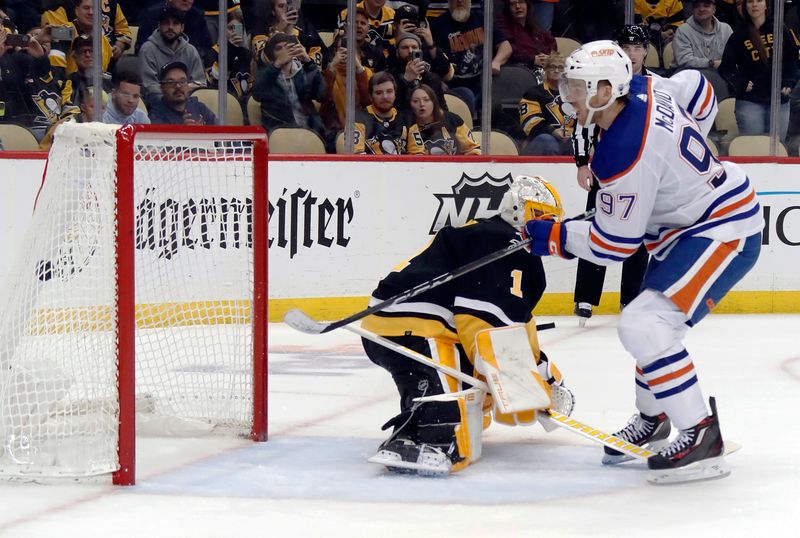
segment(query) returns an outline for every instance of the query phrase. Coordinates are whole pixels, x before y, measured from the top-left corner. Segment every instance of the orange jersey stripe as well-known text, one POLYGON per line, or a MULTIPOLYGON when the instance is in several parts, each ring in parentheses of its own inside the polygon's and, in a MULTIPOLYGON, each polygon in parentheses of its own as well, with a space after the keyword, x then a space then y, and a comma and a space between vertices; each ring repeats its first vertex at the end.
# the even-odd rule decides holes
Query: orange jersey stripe
POLYGON ((720 217, 733 211, 751 202, 755 197, 755 192, 751 190, 750 194, 746 197, 730 205, 724 207, 720 209, 713 213, 710 217, 711 219, 720 217))
POLYGON ((682 368, 676 371, 659 377, 652 380, 648 380, 648 384, 651 388, 655 385, 662 384, 673 379, 680 377, 685 374, 694 369, 693 365, 694 364, 690 362, 689 364, 682 368))
POLYGON ((707 83, 707 89, 705 98, 700 110, 696 117, 700 117, 705 113, 707 107, 711 101, 712 95, 712 89, 711 84, 707 83))
POLYGON ((682 311, 688 315, 692 306, 701 290, 710 277, 719 267, 737 246, 740 240, 736 240, 729 242, 720 244, 700 269, 690 280, 684 287, 670 297, 670 298, 682 311))

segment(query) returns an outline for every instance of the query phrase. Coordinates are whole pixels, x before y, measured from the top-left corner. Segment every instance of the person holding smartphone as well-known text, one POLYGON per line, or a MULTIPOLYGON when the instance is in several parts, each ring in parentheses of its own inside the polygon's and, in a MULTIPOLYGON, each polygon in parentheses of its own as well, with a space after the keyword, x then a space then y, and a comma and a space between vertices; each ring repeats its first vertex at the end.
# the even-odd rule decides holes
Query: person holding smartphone
POLYGON ((261 62, 262 54, 269 39, 277 33, 281 33, 296 37, 311 59, 322 69, 327 65, 329 52, 323 43, 316 28, 304 17, 301 8, 301 0, 268 0, 268 12, 265 16, 264 22, 259 22, 253 31, 252 46, 251 45, 258 69, 270 62, 261 62))
POLYGON ((372 76, 372 70, 363 66, 361 62, 361 54, 357 47, 350 47, 345 38, 342 34, 337 41, 338 47, 323 75, 327 92, 320 109, 320 113, 331 136, 344 128, 345 120, 345 105, 347 96, 346 87, 346 72, 348 55, 353 53, 355 65, 355 79, 356 85, 355 100, 356 108, 366 106, 371 100, 368 87, 369 81, 372 76))
POLYGON ((429 59, 422 50, 422 42, 416 34, 410 33, 399 34, 396 43, 396 55, 389 70, 395 77, 398 83, 397 102, 395 106, 403 113, 409 113, 409 92, 415 89, 421 84, 425 84, 433 89, 437 96, 437 100, 443 108, 447 110, 444 97, 445 91, 444 81, 451 72, 451 66, 443 55, 436 59, 429 59))
MULTIPOLYGON (((235 96, 241 102, 245 102, 249 96, 252 90, 253 77, 250 70, 251 54, 246 42, 243 14, 238 10, 229 13, 227 28, 228 46, 228 56, 227 91, 235 96)), ((219 54, 220 46, 218 42, 212 48, 210 65, 206 71, 206 76, 209 87, 216 88, 220 77, 219 68, 219 54)))
POLYGON ((51 75, 50 63, 44 48, 39 41, 24 34, 13 33, 14 26, 10 19, 5 19, 0 27, 0 104, 0 123, 16 123, 28 127, 39 140, 50 126, 57 120, 61 111, 60 85, 51 75))

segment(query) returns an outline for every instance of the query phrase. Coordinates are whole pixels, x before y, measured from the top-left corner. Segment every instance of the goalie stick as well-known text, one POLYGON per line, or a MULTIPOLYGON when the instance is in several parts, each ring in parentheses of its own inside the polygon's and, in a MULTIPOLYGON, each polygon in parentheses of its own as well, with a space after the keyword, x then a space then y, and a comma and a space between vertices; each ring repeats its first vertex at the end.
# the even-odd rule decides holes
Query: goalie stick
MULTIPOLYGON (((284 316, 283 320, 286 324, 299 331, 309 334, 317 334, 326 333, 345 326, 393 305, 418 295, 511 254, 528 246, 532 238, 525 238, 520 242, 487 255, 418 285, 345 318, 329 323, 321 323, 313 319, 299 309, 290 309, 284 316)), ((594 216, 596 210, 590 210, 570 220, 586 220, 594 216)))
MULTIPOLYGON (((644 461, 656 453, 610 434, 571 417, 553 410, 548 410, 538 415, 542 425, 547 431, 551 431, 554 427, 560 427, 595 442, 611 448, 635 459, 644 461)), ((414 351, 376 334, 359 327, 346 326, 345 329, 432 368, 436 369, 461 381, 467 383, 488 393, 490 389, 486 383, 474 377, 455 369, 439 364, 422 354, 414 351)), ((740 445, 726 440, 725 444, 726 454, 739 450, 740 445)))

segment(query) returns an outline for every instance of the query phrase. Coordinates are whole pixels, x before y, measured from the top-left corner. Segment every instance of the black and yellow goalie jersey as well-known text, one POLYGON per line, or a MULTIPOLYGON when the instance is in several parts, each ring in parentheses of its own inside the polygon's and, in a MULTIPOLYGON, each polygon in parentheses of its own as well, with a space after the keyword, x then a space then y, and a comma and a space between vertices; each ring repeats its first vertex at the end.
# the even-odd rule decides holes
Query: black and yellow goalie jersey
POLYGON ((557 129, 562 132, 558 133, 564 138, 568 138, 572 136, 575 125, 575 120, 573 116, 568 117, 563 113, 562 102, 557 89, 551 89, 546 82, 540 85, 532 87, 524 94, 519 103, 519 116, 520 126, 527 137, 531 139, 540 134, 552 134, 557 129))
MULTIPOLYGON (((471 361, 474 357, 475 335, 478 331, 491 327, 501 327, 517 323, 527 324, 529 333, 536 334, 532 312, 544 292, 546 279, 541 259, 521 249, 516 252, 412 298, 389 307, 364 319, 363 328, 384 336, 417 336, 461 343, 471 361)), ((424 250, 396 266, 393 271, 380 282, 371 299, 371 304, 375 304, 422 283, 496 251, 521 241, 520 233, 498 216, 487 219, 478 219, 460 227, 445 227, 438 232, 424 250)))
POLYGON ((368 105, 365 110, 357 110, 354 126, 354 152, 358 154, 405 154, 407 130, 405 119, 393 108, 389 118, 383 118, 376 113, 373 105, 368 105))

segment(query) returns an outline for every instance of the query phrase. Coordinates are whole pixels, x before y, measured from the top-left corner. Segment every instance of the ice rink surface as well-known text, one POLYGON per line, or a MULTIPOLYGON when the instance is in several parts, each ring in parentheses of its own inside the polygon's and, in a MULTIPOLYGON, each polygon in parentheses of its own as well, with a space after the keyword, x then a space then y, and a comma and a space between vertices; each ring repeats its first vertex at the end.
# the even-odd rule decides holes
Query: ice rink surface
MULTIPOLYGON (((100 484, 62 484, 0 483, 0 536, 108 536, 191 537, 266 536, 432 537, 461 536, 798 536, 796 521, 800 492, 800 315, 713 315, 689 332, 685 345, 694 358, 704 395, 716 395, 723 435, 744 445, 742 450, 727 458, 733 473, 723 480, 668 486, 649 486, 643 464, 607 468, 600 465, 601 447, 563 430, 547 434, 538 426, 510 428, 493 424, 484 434, 483 458, 459 474, 439 479, 389 475, 381 467, 366 462, 384 436, 379 427, 398 410, 397 394, 388 374, 366 360, 357 337, 343 330, 320 336, 301 335, 281 324, 270 325, 269 442, 261 445, 238 439, 139 439, 138 444, 138 484, 126 489, 100 484)), ((633 412, 633 362, 616 339, 616 316, 600 316, 580 330, 574 318, 540 318, 538 322, 555 321, 558 328, 540 333, 542 347, 560 368, 576 397, 575 418, 610 432, 623 426, 633 412)))

